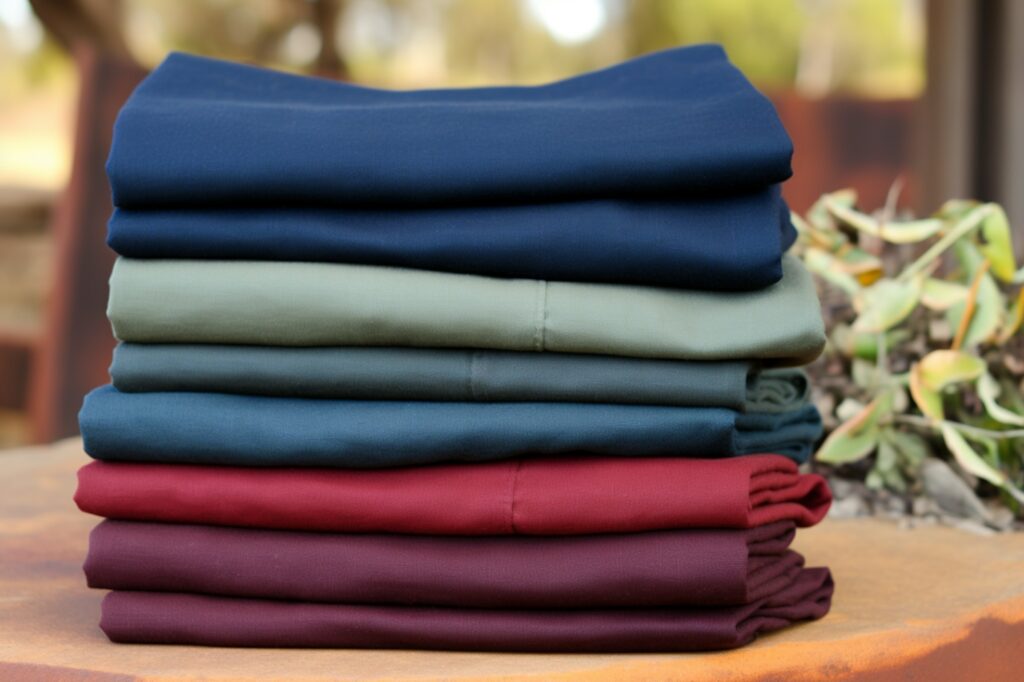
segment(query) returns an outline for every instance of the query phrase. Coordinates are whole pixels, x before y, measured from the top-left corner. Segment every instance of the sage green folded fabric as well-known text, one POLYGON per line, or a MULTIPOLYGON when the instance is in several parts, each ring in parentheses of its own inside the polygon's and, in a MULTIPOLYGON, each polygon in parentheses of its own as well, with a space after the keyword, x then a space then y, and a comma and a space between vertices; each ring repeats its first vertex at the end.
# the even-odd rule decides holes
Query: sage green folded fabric
POLYGON ((794 257, 786 256, 782 281, 756 292, 728 293, 600 284, 515 280, 385 267, 321 263, 118 259, 111 277, 108 313, 118 340, 145 343, 194 343, 296 346, 388 346, 451 347, 597 354, 699 360, 763 360, 786 364, 803 364, 820 354, 826 337, 811 277, 794 257))
POLYGON ((726 407, 742 411, 781 411, 794 409, 807 402, 807 376, 798 369, 777 369, 759 372, 749 362, 693 362, 576 354, 389 347, 293 347, 122 343, 116 348, 110 371, 114 386, 122 392, 212 392, 269 396, 369 400, 405 400, 479 402, 575 402, 726 407))

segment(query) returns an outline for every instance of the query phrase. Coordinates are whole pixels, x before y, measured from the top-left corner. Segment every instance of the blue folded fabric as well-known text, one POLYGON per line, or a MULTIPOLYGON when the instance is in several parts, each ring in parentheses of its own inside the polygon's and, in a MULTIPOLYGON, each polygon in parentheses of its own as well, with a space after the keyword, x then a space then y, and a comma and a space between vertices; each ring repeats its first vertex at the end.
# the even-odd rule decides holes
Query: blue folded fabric
POLYGON ((723 407, 743 412, 789 412, 809 401, 808 377, 799 369, 761 369, 749 362, 690 362, 595 355, 398 347, 298 347, 196 344, 121 344, 115 348, 110 371, 113 386, 123 392, 203 392, 327 399, 478 402, 558 402, 723 407))
POLYGON ((778 281, 782 276, 781 257, 797 236, 777 187, 730 198, 670 202, 601 200, 527 205, 446 207, 426 209, 321 208, 273 209, 116 210, 109 224, 108 244, 121 255, 137 258, 232 259, 342 262, 468 273, 500 277, 632 284, 727 291, 761 289, 778 281))
POLYGON ((88 394, 79 417, 86 452, 96 459, 254 466, 316 466, 350 468, 393 467, 451 461, 487 461, 521 456, 581 453, 611 456, 672 456, 712 458, 776 452, 802 463, 821 432, 820 416, 812 404, 784 413, 743 414, 729 409, 616 404, 431 402, 326 400, 205 393, 122 393, 107 385, 88 394))
POLYGON ((727 59, 720 46, 704 45, 655 53, 606 69, 542 86, 390 92, 172 53, 135 91, 117 118, 108 169, 116 205, 127 208, 232 205, 388 205, 523 203, 593 199, 669 198, 759 190, 789 177, 792 145, 772 106, 727 59))
POLYGON ((687 362, 608 356, 450 349, 367 347, 304 347, 194 344, 145 344, 123 343, 116 346, 110 370, 112 384, 121 392, 204 392, 328 399, 474 402, 554 402, 644 404, 729 407, 743 412, 750 400, 753 410, 789 409, 806 400, 806 384, 796 369, 767 374, 768 378, 784 372, 782 382, 763 381, 750 362, 687 362))

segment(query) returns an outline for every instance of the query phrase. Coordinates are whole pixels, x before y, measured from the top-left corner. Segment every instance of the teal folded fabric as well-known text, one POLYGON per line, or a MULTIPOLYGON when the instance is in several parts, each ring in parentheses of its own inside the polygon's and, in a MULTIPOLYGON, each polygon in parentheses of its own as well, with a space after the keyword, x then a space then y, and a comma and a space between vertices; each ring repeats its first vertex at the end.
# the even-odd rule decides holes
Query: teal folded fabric
POLYGON ((573 354, 388 347, 292 347, 122 343, 115 350, 110 371, 114 387, 123 392, 215 392, 255 395, 372 400, 579 402, 727 407, 735 410, 781 411, 797 407, 807 401, 807 376, 798 369, 779 369, 759 372, 748 362, 690 362, 573 354))
POLYGON ((783 280, 761 291, 736 293, 678 290, 616 285, 514 280, 384 267, 319 263, 118 259, 111 276, 108 312, 117 339, 128 342, 238 344, 294 346, 390 346, 451 347, 597 354, 697 360, 761 360, 785 364, 802 364, 819 355, 825 340, 819 306, 809 274, 793 256, 785 256, 783 280))
POLYGON ((748 374, 746 398, 742 409, 749 412, 781 413, 794 409, 810 401, 810 385, 809 378, 803 370, 791 368, 774 368, 748 374))
POLYGON ((434 402, 329 400, 203 393, 122 393, 107 385, 88 394, 79 417, 86 451, 96 459, 250 466, 316 466, 354 468, 409 466, 448 461, 488 461, 524 456, 586 454, 614 456, 667 456, 715 458, 774 452, 804 462, 821 431, 820 416, 812 404, 777 414, 761 413, 745 414, 722 408, 546 402, 434 402))

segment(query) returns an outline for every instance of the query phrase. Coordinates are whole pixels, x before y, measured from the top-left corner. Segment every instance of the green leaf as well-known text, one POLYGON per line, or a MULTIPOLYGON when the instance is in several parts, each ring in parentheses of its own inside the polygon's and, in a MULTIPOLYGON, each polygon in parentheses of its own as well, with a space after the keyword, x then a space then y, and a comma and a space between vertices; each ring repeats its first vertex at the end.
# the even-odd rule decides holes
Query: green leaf
POLYGON ((874 468, 868 472, 868 473, 865 479, 865 483, 868 488, 875 491, 883 489, 885 486, 885 482, 881 472, 874 468))
POLYGON ((1003 344, 1007 342, 1021 327, 1024 322, 1024 288, 1021 288, 1013 303, 1005 316, 1003 325, 998 335, 997 339, 998 343, 1003 344))
POLYGON ((985 272, 978 283, 977 294, 974 298, 969 297, 963 302, 955 304, 947 310, 947 317, 952 328, 958 329, 964 316, 968 311, 969 304, 973 301, 973 311, 960 347, 969 348, 988 341, 996 335, 1002 325, 1005 305, 1003 297, 991 275, 985 272))
POLYGON ((798 232, 801 244, 805 244, 819 248, 830 253, 838 252, 841 248, 850 245, 846 235, 830 226, 821 226, 803 219, 792 212, 793 223, 798 232))
MULTIPOLYGON (((1024 390, 1024 383, 1018 384, 1014 381, 1012 377, 1005 377, 1000 382, 1001 389, 1000 396, 1003 404, 1016 414, 1024 414, 1024 394, 1020 391, 1024 390)), ((1018 444, 1022 462, 1024 462, 1024 439, 1020 439, 1018 444)))
POLYGON ((871 453, 877 447, 880 431, 878 424, 879 420, 891 412, 892 398, 890 391, 884 391, 855 416, 839 426, 830 434, 816 454, 816 460, 832 464, 842 464, 859 460, 871 453))
POLYGON ((849 325, 837 324, 833 330, 830 340, 834 347, 845 356, 851 358, 856 357, 875 362, 878 356, 880 340, 887 352, 911 338, 912 334, 908 329, 902 328, 893 329, 880 336, 873 333, 854 332, 849 325))
POLYGON ((890 441, 884 437, 884 431, 879 440, 875 463, 875 468, 883 472, 897 468, 898 464, 898 453, 890 441))
POLYGON ((878 442, 878 428, 870 427, 854 433, 840 431, 840 426, 826 440, 816 454, 816 459, 822 462, 837 465, 857 461, 865 457, 874 450, 878 442))
MULTIPOLYGON (((966 276, 968 282, 982 265, 985 259, 975 243, 969 239, 962 238, 953 244, 952 249, 957 260, 966 276)), ((987 214, 986 207, 983 207, 973 214, 975 220, 980 213, 981 219, 977 221, 979 226, 987 214)))
POLYGON ((989 415, 995 420, 1005 424, 1020 426, 1024 426, 1024 417, 998 404, 996 400, 1000 392, 1000 387, 994 378, 990 374, 986 373, 979 377, 977 384, 978 395, 989 415))
MULTIPOLYGON (((905 412, 909 405, 909 399, 907 391, 902 383, 896 378, 896 383, 890 384, 893 395, 893 410, 898 413, 905 412)), ((888 379, 893 379, 892 375, 887 375, 888 379)))
POLYGON ((939 259, 947 249, 959 247, 969 243, 963 238, 979 229, 980 225, 993 209, 991 204, 985 204, 972 209, 960 217, 956 221, 948 230, 944 229, 941 238, 932 243, 917 259, 901 271, 896 279, 906 282, 926 273, 937 264, 939 259))
POLYGON ((837 252, 838 266, 845 272, 855 276, 860 285, 865 286, 871 285, 883 276, 883 264, 879 258, 855 246, 846 245, 837 252))
POLYGON ((869 391, 870 392, 877 387, 883 384, 888 379, 888 374, 885 370, 880 368, 877 363, 867 361, 860 358, 853 358, 851 365, 851 377, 856 385, 869 391))
MULTIPOLYGON (((944 422, 940 425, 942 435, 946 446, 965 470, 991 483, 1004 489, 1020 502, 1024 502, 1024 494, 1012 484, 1003 472, 993 467, 980 456, 968 443, 955 427, 948 422, 944 422)), ((995 442, 984 444, 989 448, 996 448, 995 442)))
POLYGON ((898 453, 904 467, 915 471, 927 457, 931 455, 931 449, 927 441, 917 434, 890 429, 883 433, 883 438, 891 442, 898 453))
POLYGON ((996 277, 1005 282, 1011 282, 1015 275, 1016 266, 1010 227, 1005 211, 999 206, 993 204, 993 211, 982 223, 980 233, 984 240, 983 244, 979 246, 979 250, 991 263, 991 268, 996 277))
POLYGON ((877 472, 886 487, 901 492, 906 491, 906 483, 901 470, 901 455, 892 437, 895 432, 892 428, 885 428, 881 430, 875 463, 873 471, 877 472))
POLYGON ((905 282, 889 279, 882 279, 863 291, 854 300, 854 304, 860 314, 853 325, 854 331, 874 333, 887 331, 903 320, 914 310, 920 297, 923 284, 921 277, 905 282))
POLYGON ((879 226, 878 235, 886 241, 896 244, 908 244, 920 242, 937 234, 944 227, 945 221, 934 218, 911 221, 888 223, 879 226))
POLYGON ((851 397, 845 397, 834 410, 835 415, 839 421, 844 422, 854 418, 865 408, 865 404, 851 397))
POLYGON ((804 262, 810 272, 818 275, 830 283, 836 286, 851 296, 856 295, 861 289, 860 285, 854 277, 841 270, 835 257, 818 248, 808 247, 804 253, 804 262))
POLYGON ((974 200, 952 199, 946 201, 933 215, 933 217, 949 221, 955 221, 961 219, 972 210, 980 205, 980 202, 974 200))
POLYGON ((833 191, 824 196, 830 203, 844 206, 850 208, 856 205, 858 195, 855 189, 849 188, 842 189, 833 191))
POLYGON ((934 278, 927 278, 922 286, 921 301, 925 306, 933 310, 944 311, 952 306, 965 300, 968 293, 968 288, 960 284, 934 278))
POLYGON ((845 205, 831 196, 825 196, 823 200, 825 208, 832 217, 839 222, 876 237, 879 233, 879 222, 872 217, 845 205))
POLYGON ((980 358, 967 352, 950 350, 937 350, 930 353, 921 359, 917 364, 920 374, 920 378, 926 387, 939 392, 952 384, 975 380, 987 370, 986 363, 980 358))
POLYGON ((824 231, 834 231, 835 227, 826 205, 826 201, 850 208, 856 204, 857 194, 853 189, 844 189, 822 195, 810 208, 806 214, 807 219, 816 229, 824 231))
POLYGON ((913 365, 909 373, 909 388, 915 403, 920 411, 927 417, 933 420, 941 420, 944 415, 942 399, 938 391, 927 386, 922 377, 921 363, 919 362, 913 365))
MULTIPOLYGON (((983 270, 992 266, 981 253, 976 245, 968 240, 962 239, 954 245, 954 252, 966 275, 967 281, 972 285, 965 300, 955 304, 947 310, 946 317, 952 329, 959 330, 965 315, 970 314, 970 319, 960 343, 960 347, 971 347, 991 339, 1001 327, 1006 305, 1003 297, 991 275, 983 270), (977 291, 973 294, 969 292, 972 288, 977 291)), ((991 204, 987 204, 976 210, 987 212, 993 210, 991 204)))
POLYGON ((892 490, 900 492, 905 492, 907 488, 906 482, 899 468, 890 469, 884 470, 881 473, 886 486, 892 490))

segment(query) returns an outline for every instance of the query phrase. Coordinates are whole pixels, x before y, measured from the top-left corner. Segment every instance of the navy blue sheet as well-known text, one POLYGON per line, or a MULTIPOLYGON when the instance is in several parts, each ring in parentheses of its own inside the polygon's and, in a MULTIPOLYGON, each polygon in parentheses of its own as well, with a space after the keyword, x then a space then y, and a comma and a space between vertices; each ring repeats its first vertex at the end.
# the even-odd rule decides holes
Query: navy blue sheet
POLYGON ((205 393, 122 393, 107 385, 88 394, 79 417, 86 452, 96 459, 252 466, 313 466, 367 468, 419 465, 447 461, 489 461, 520 456, 582 453, 612 456, 672 456, 714 458, 759 453, 779 453, 802 463, 821 432, 820 416, 812 404, 784 413, 741 413, 723 408, 563 403, 501 403, 326 400, 205 393))
POLYGON ((172 53, 135 91, 117 118, 108 169, 116 205, 127 208, 232 205, 385 205, 389 207, 430 204, 527 203, 588 199, 668 198, 761 189, 789 178, 792 145, 772 106, 727 59, 720 46, 702 45, 651 54, 610 68, 542 86, 390 92, 172 53))
POLYGON ((787 208, 776 187, 730 198, 683 201, 585 201, 527 205, 450 207, 427 209, 382 209, 334 208, 280 209, 116 210, 109 224, 108 244, 121 255, 138 258, 233 259, 342 262, 479 274, 488 276, 588 282, 603 282, 728 291, 760 289, 781 279, 781 256, 796 237, 787 208))

